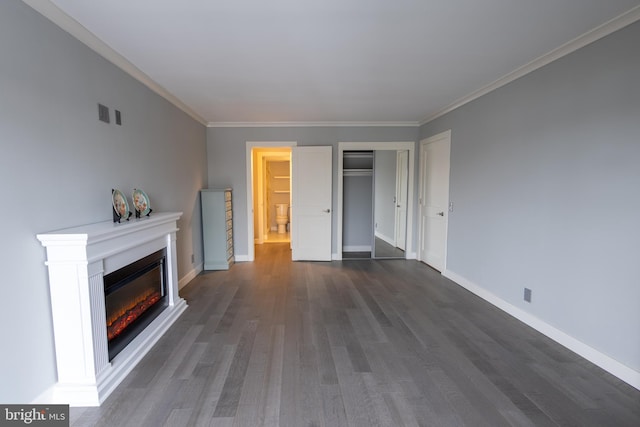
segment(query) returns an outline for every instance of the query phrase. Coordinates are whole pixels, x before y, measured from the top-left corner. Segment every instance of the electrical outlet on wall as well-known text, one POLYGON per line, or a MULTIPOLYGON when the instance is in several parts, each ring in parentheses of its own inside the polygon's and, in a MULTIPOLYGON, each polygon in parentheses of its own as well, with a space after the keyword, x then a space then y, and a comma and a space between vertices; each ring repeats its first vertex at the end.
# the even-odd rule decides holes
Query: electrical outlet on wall
POLYGON ((527 302, 531 303, 532 295, 532 290, 528 288, 524 288, 524 300, 527 302))
POLYGON ((195 258, 194 254, 191 254, 191 263, 194 264, 195 262, 195 258))

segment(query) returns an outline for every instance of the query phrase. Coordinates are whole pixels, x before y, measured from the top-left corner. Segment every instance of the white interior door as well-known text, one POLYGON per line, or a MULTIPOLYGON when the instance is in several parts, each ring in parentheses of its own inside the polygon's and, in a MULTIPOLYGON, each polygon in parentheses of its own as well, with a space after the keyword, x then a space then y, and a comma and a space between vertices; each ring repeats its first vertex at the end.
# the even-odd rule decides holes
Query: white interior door
POLYGON ((440 271, 444 271, 446 264, 447 236, 449 196, 450 146, 450 130, 422 141, 420 145, 420 183, 419 193, 420 215, 420 237, 418 259, 440 271))
POLYGON ((404 251, 406 246, 407 204, 408 180, 408 171, 409 151, 397 151, 396 184, 396 206, 395 223, 396 229, 395 233, 396 239, 396 246, 404 251))
POLYGON ((332 217, 331 213, 332 201, 332 146, 308 146, 306 147, 293 147, 292 152, 292 180, 291 231, 292 259, 296 260, 331 261, 332 217))

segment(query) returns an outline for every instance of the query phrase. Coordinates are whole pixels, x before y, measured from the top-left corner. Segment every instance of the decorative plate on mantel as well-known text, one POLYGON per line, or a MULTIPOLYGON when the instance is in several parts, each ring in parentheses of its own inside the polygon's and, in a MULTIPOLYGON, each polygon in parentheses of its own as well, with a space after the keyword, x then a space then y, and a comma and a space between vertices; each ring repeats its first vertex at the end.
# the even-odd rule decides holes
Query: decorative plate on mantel
POLYGON ((134 206, 139 216, 143 216, 147 215, 151 212, 149 198, 143 190, 138 189, 134 189, 132 194, 132 198, 134 206))
POLYGON ((117 189, 112 189, 112 201, 113 207, 120 220, 127 220, 130 214, 128 202, 126 196, 121 191, 117 189))

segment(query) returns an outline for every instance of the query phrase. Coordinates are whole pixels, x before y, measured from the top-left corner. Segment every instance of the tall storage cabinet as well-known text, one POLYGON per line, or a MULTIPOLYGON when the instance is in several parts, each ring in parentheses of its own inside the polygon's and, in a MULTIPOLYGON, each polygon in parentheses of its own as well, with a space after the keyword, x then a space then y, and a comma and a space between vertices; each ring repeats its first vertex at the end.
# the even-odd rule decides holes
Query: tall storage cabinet
POLYGON ((201 190, 202 223, 203 231, 204 257, 204 270, 227 270, 234 262, 233 231, 232 194, 232 190, 228 188, 226 189, 209 189, 201 190))

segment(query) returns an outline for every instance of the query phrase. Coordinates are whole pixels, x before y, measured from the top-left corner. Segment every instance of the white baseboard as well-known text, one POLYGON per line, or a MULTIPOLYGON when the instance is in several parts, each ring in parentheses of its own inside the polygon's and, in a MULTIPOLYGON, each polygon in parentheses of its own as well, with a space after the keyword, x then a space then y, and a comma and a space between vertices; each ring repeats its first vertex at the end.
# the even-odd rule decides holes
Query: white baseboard
POLYGON ((390 237, 378 232, 379 231, 375 231, 374 236, 375 234, 375 237, 380 239, 389 244, 395 247, 395 243, 394 239, 390 237))
POLYGON ((417 253, 415 252, 406 252, 406 259, 411 260, 416 260, 417 258, 417 253))
POLYGON ((343 252, 371 252, 371 246, 369 245, 352 245, 348 246, 343 246, 343 252))
POLYGON ((449 270, 445 270, 443 275, 476 295, 497 307, 536 330, 581 356, 635 388, 640 390, 640 373, 605 354, 595 349, 525 311, 509 303, 476 284, 457 274, 449 270))
POLYGON ((333 261, 334 260, 342 260, 342 257, 337 255, 339 254, 337 253, 332 253, 331 257, 333 261))
POLYGON ((100 372, 95 376, 95 383, 83 384, 67 384, 57 383, 46 390, 35 399, 32 404, 68 404, 73 407, 91 407, 100 406, 151 349, 155 343, 159 340, 187 308, 186 300, 179 298, 174 306, 168 306, 126 347, 100 372))
POLYGON ((235 262, 245 262, 254 261, 249 259, 248 255, 239 255, 237 254, 233 257, 235 257, 235 262))
POLYGON ((36 405, 49 404, 53 401, 54 391, 57 385, 53 384, 32 401, 31 401, 30 405, 36 405))
POLYGON ((179 280, 178 285, 178 289, 182 289, 185 286, 192 280, 201 272, 203 271, 203 263, 198 263, 200 264, 195 265, 193 269, 186 274, 179 280))

